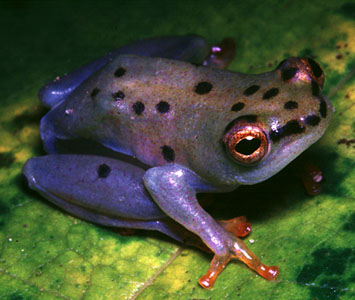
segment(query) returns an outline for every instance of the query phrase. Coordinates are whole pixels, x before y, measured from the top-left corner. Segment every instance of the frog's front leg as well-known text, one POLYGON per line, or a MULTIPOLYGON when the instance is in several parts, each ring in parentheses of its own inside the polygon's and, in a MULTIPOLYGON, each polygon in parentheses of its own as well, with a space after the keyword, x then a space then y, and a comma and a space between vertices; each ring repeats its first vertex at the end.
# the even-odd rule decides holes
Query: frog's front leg
POLYGON ((208 272, 200 279, 199 283, 206 288, 211 288, 218 275, 224 268, 231 259, 236 258, 242 261, 266 279, 275 279, 278 274, 278 268, 275 266, 268 267, 261 263, 259 259, 250 251, 242 241, 221 227, 199 204, 196 198, 196 192, 209 191, 214 190, 197 175, 188 169, 176 164, 169 164, 159 167, 155 167, 148 170, 144 176, 144 183, 153 198, 158 205, 166 214, 189 230, 198 235, 203 241, 215 254, 208 272))

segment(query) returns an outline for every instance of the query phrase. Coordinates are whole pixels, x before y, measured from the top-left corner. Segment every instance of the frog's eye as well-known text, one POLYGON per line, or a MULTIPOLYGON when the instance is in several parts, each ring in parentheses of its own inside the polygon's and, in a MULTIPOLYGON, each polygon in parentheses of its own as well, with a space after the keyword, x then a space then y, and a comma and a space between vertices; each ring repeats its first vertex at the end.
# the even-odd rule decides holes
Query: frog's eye
POLYGON ((238 123, 230 130, 224 135, 223 141, 225 144, 228 151, 235 160, 240 163, 244 165, 248 165, 258 163, 265 157, 268 152, 269 147, 269 143, 266 135, 262 129, 258 127, 253 124, 247 125, 245 123, 238 126, 238 123))

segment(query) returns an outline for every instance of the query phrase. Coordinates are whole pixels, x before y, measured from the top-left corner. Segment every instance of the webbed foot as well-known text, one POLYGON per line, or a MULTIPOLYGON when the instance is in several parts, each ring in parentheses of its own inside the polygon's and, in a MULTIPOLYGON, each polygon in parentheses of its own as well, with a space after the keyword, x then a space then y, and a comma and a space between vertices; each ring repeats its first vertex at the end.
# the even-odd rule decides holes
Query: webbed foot
POLYGON ((214 283, 218 276, 223 270, 231 259, 239 259, 264 278, 268 280, 275 280, 279 273, 279 268, 276 266, 267 266, 260 262, 259 258, 247 248, 243 241, 237 238, 236 238, 233 243, 230 247, 230 252, 228 255, 222 256, 215 255, 212 260, 209 270, 199 279, 199 283, 203 288, 209 289, 213 287, 214 283))

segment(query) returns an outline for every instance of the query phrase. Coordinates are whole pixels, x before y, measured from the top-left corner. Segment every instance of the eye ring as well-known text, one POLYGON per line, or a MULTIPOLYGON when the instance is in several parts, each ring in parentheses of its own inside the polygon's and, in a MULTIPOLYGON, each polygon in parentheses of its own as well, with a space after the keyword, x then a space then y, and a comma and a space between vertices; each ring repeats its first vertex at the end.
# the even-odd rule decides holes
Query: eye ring
POLYGON ((243 165, 250 165, 255 164, 259 162, 268 154, 269 150, 269 142, 267 136, 263 130, 259 127, 252 124, 245 124, 243 121, 243 124, 237 124, 230 130, 224 136, 223 140, 230 155, 239 163, 243 165))

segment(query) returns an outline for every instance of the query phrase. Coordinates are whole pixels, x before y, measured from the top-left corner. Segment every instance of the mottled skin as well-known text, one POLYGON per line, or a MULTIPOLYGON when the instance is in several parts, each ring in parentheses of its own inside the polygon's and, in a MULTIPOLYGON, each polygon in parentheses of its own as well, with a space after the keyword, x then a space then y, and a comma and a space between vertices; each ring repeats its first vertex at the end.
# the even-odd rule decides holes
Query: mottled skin
MULTIPOLYGON (((67 75, 63 82, 53 83, 41 89, 40 98, 53 109, 41 120, 41 136, 49 156, 29 160, 24 167, 24 172, 32 188, 37 190, 48 199, 73 214, 93 222, 110 226, 151 229, 159 230, 180 241, 187 240, 188 230, 200 237, 207 247, 215 253, 210 269, 200 281, 201 286, 209 288, 231 258, 238 258, 267 279, 276 278, 278 271, 277 267, 268 267, 262 264, 237 236, 245 235, 236 229, 235 223, 231 226, 217 222, 201 208, 196 199, 196 193, 230 191, 242 184, 255 184, 271 177, 322 136, 329 123, 333 110, 331 104, 320 92, 325 77, 318 65, 311 59, 291 58, 284 61, 274 71, 256 75, 249 75, 218 69, 221 65, 217 63, 213 66, 213 55, 204 60, 207 44, 199 37, 190 38, 196 49, 187 55, 186 61, 118 54, 111 57, 100 69, 88 67, 85 71, 89 76, 75 73, 67 75), (249 158, 263 147, 263 152, 255 162, 236 160, 232 153, 239 143, 230 148, 227 143, 228 138, 240 130, 253 128, 264 137, 265 146, 247 146, 249 158), (59 155, 58 140, 89 139, 112 150, 114 158, 107 158, 107 152, 98 155, 59 155), (65 97, 57 98, 49 94, 59 86, 66 92, 76 78, 80 81, 65 97), (198 67, 188 61, 207 65, 198 67), (127 156, 115 156, 114 152, 122 153, 127 156), (196 52, 202 53, 196 61, 196 52)), ((175 40, 177 46, 182 40, 186 49, 186 40, 180 37, 175 40)), ((238 226, 248 224, 237 218, 238 226)), ((247 135, 242 140, 258 140, 247 135)), ((166 46, 163 37, 156 42, 166 46)), ((134 49, 143 49, 140 41, 134 49)))

